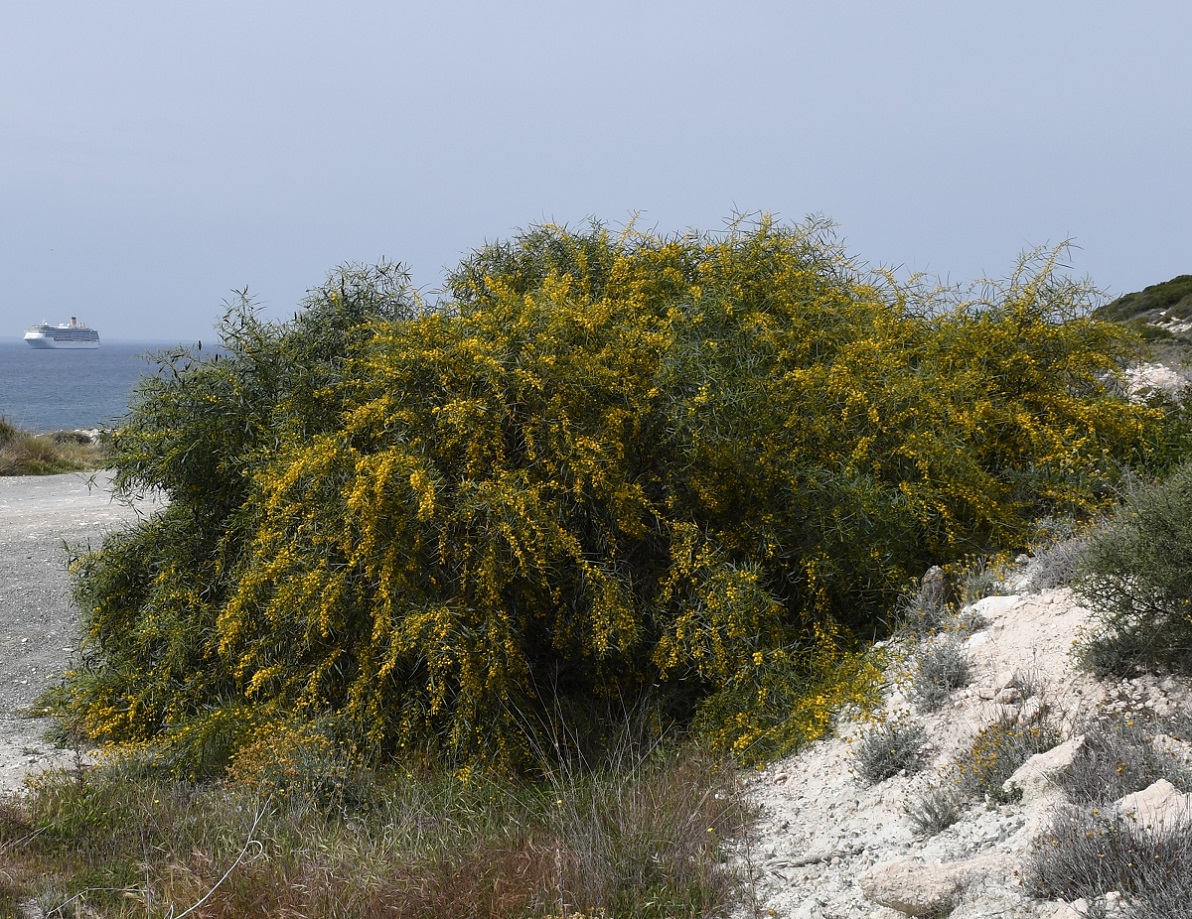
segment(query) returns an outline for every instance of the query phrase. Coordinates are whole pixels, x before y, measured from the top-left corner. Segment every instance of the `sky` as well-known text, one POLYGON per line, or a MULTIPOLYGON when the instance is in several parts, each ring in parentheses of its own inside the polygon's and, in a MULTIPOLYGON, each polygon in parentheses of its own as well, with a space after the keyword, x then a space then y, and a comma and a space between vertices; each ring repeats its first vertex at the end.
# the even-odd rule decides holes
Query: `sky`
POLYGON ((192 341, 211 338, 225 302, 246 288, 267 316, 285 319, 335 265, 391 259, 405 263, 422 295, 433 299, 446 273, 473 249, 539 223, 635 225, 663 233, 722 229, 735 214, 766 212, 789 224, 816 214, 833 220, 848 251, 864 263, 958 282, 1008 275, 1022 250, 1071 240, 1070 271, 1115 296, 1192 270, 1192 2, 1065 0, 602 1, 356 0, 173 0, 0 0, 0 338, 18 338, 30 324, 78 317, 110 340, 192 341))

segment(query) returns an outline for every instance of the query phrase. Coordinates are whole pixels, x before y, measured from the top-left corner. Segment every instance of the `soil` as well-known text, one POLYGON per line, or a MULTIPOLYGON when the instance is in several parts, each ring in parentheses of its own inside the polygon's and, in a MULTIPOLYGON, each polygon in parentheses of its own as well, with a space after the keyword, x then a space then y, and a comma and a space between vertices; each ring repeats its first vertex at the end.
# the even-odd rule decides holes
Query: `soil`
POLYGON ((101 545, 104 535, 126 525, 153 507, 153 501, 125 504, 112 498, 110 473, 0 477, 0 792, 18 789, 28 773, 53 766, 68 765, 76 759, 76 751, 57 748, 45 738, 51 724, 47 719, 28 717, 29 708, 41 694, 60 682, 63 674, 77 659, 80 644, 78 611, 71 599, 70 558, 101 545))

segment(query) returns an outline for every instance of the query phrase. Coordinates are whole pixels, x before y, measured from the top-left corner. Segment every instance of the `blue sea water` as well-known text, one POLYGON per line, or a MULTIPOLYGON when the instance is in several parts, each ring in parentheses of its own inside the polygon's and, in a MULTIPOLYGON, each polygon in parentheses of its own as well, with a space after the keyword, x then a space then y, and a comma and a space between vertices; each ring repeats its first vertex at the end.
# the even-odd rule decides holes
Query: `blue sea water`
POLYGON ((125 415, 132 392, 142 374, 152 373, 153 367, 146 356, 168 345, 161 342, 103 342, 98 349, 37 350, 20 339, 0 339, 0 417, 29 432, 96 428, 115 424, 125 415))

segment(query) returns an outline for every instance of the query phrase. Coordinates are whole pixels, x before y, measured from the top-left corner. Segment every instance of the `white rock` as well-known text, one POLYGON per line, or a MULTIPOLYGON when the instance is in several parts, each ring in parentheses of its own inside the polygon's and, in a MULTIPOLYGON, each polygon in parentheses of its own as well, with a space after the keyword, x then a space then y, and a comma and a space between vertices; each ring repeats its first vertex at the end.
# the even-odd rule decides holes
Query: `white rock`
POLYGON ((871 901, 914 917, 931 916, 954 907, 966 889, 993 877, 1002 878, 1007 872, 1008 860, 1002 855, 984 855, 952 862, 928 864, 905 858, 877 866, 861 875, 859 881, 862 891, 871 901))
POLYGON ((996 674, 993 681, 993 686, 996 692, 1000 692, 1009 688, 1015 688, 1016 671, 1012 670, 1003 670, 996 674))
POLYGON ((1018 595, 1006 595, 1004 596, 992 596, 983 598, 968 605, 962 611, 962 615, 978 615, 988 619, 1000 616, 1012 609, 1018 602, 1020 598, 1018 595))
POLYGON ((1071 903, 1060 905, 1052 915, 1050 919, 1088 919, 1091 910, 1091 906, 1088 900, 1081 898, 1071 903))
POLYGON ((1124 797, 1114 804, 1118 811, 1124 818, 1140 829, 1179 825, 1192 819, 1192 796, 1178 792, 1170 782, 1165 779, 1160 779, 1144 790, 1124 797))
POLYGON ((1084 743, 1084 735, 1079 735, 1047 751, 1033 755, 1002 785, 1007 792, 1012 784, 1021 790, 1023 805, 1032 805, 1039 802, 1062 799, 1063 793, 1057 786, 1057 781, 1071 770, 1072 766, 1084 743))
POLYGON ((1039 696, 1033 696, 1026 699, 1021 708, 1018 717, 1019 723, 1023 725, 1030 725, 1040 720, 1044 712, 1046 704, 1039 696))

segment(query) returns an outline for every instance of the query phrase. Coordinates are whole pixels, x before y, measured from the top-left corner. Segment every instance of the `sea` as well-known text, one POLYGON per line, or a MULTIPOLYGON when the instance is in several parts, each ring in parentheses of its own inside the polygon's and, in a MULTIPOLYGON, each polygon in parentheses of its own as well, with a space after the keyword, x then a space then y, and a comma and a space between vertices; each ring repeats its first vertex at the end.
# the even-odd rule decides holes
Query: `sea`
POLYGON ((34 433, 82 429, 87 430, 115 426, 127 413, 130 397, 142 374, 153 374, 155 366, 148 356, 177 343, 157 342, 103 341, 98 349, 33 349, 21 339, 0 339, 0 417, 21 429, 34 433))

